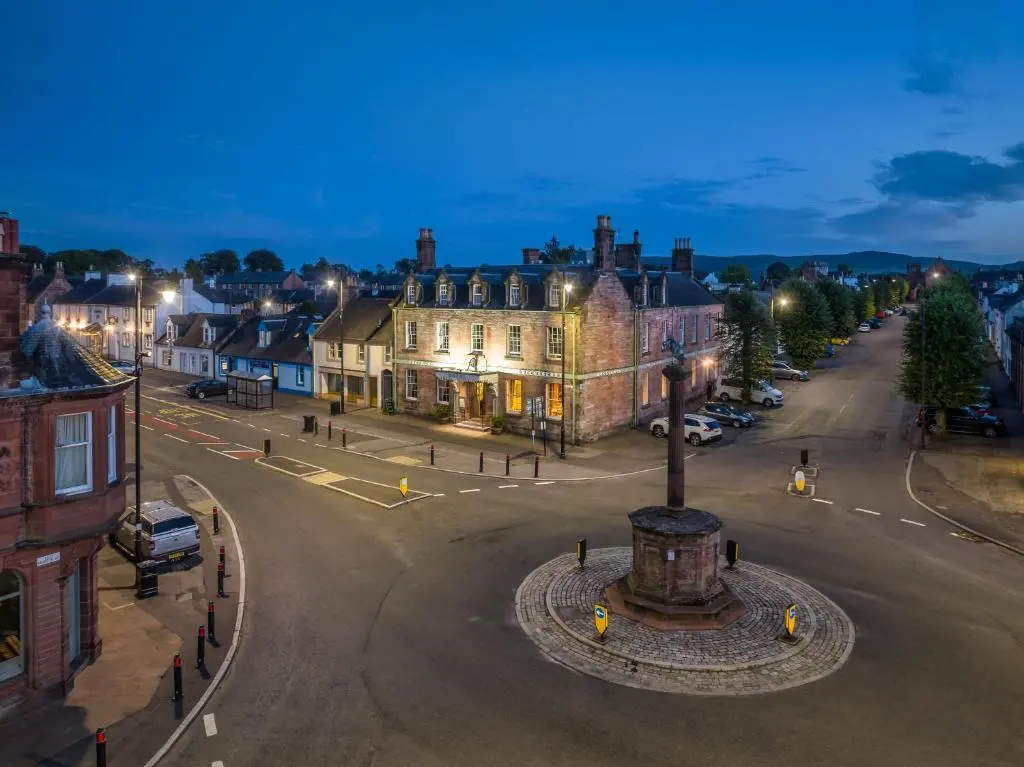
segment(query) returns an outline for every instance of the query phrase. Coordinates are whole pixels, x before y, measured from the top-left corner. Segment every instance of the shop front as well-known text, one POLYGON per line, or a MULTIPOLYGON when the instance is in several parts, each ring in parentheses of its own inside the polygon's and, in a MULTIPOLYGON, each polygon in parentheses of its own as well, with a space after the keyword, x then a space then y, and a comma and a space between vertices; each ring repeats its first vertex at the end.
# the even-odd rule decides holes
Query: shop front
POLYGON ((452 421, 456 425, 489 430, 491 425, 491 417, 497 413, 498 399, 497 395, 498 381, 498 373, 475 373, 460 371, 437 371, 438 400, 440 404, 447 404, 451 407, 452 421))

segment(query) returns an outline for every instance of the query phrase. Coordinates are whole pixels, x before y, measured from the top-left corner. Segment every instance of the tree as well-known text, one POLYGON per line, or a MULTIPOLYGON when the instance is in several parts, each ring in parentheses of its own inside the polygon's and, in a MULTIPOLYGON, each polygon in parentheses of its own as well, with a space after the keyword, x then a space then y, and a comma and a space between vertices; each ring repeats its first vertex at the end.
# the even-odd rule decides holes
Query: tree
POLYGON ((899 303, 905 303, 910 291, 910 286, 908 281, 904 278, 900 278, 900 287, 901 287, 899 303))
POLYGON ((825 280, 821 280, 814 284, 827 302, 832 322, 830 332, 833 337, 847 338, 856 331, 856 319, 854 310, 853 293, 845 286, 836 282, 825 280))
POLYGON ((888 306, 890 278, 877 278, 872 281, 871 285, 876 313, 883 310, 888 306))
POLYGON ((220 275, 239 271, 240 267, 240 262, 238 256, 233 250, 227 249, 222 249, 201 254, 199 262, 205 275, 220 275))
POLYGON ((407 274, 415 271, 416 265, 416 260, 412 258, 403 258, 395 261, 394 268, 395 271, 402 274, 407 274))
POLYGON ((766 276, 773 282, 780 282, 786 280, 790 275, 792 271, 788 265, 780 261, 770 263, 766 269, 766 276))
POLYGON ((870 286, 866 286, 858 292, 862 299, 864 310, 864 314, 858 317, 858 321, 864 321, 874 316, 876 312, 876 305, 874 297, 874 292, 870 286))
POLYGON ((202 266, 198 260, 189 257, 184 264, 183 269, 185 276, 192 278, 195 281, 201 281, 204 276, 204 271, 202 266))
POLYGON ((909 285, 904 277, 893 277, 889 285, 888 306, 895 306, 901 304, 909 292, 909 285))
POLYGON ((251 251, 244 259, 244 263, 247 271, 284 271, 284 265, 280 258, 272 251, 265 249, 256 249, 251 251))
POLYGON ((719 279, 722 283, 729 284, 734 284, 747 285, 752 282, 751 273, 748 267, 743 264, 731 264, 721 271, 719 275, 719 279))
POLYGON ((797 279, 791 279, 782 285, 780 289, 789 299, 786 310, 777 315, 779 323, 781 340, 793 361, 798 367, 810 369, 823 354, 833 323, 826 300, 819 290, 813 284, 797 279))
POLYGON ((585 255, 586 251, 571 245, 567 246, 562 246, 557 237, 554 234, 551 239, 544 244, 541 255, 541 262, 547 264, 562 265, 570 263, 571 260, 585 255))
POLYGON ((851 276, 852 271, 849 265, 845 263, 840 263, 837 268, 837 272, 843 277, 851 276))
POLYGON ((376 277, 376 273, 366 267, 358 272, 358 277, 362 280, 367 282, 372 281, 376 277))
POLYGON ((46 252, 40 248, 36 246, 28 244, 19 244, 19 250, 20 254, 28 259, 32 263, 38 263, 45 264, 48 260, 48 256, 46 252))
POLYGON ((775 328, 770 319, 768 309, 758 297, 752 286, 748 285, 739 292, 730 294, 726 297, 723 315, 719 330, 719 341, 722 346, 726 377, 740 379, 743 401, 749 401, 753 384, 758 381, 768 379, 770 375, 774 349, 777 341, 775 328))
POLYGON ((974 299, 961 283, 950 279, 922 293, 916 310, 910 312, 903 336, 903 357, 896 389, 904 398, 919 405, 936 406, 938 410, 936 422, 940 434, 946 430, 945 408, 961 407, 977 400, 977 388, 984 370, 986 351, 983 339, 983 323, 974 299), (921 336, 922 311, 924 315, 924 340, 921 336))

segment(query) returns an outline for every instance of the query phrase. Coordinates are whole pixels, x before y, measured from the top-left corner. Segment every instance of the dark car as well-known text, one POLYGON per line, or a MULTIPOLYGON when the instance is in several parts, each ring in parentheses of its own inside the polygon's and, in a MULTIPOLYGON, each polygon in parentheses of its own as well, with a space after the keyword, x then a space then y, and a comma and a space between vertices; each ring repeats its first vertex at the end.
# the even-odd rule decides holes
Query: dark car
MULTIPOLYGON (((1006 435, 1007 431, 1005 423, 997 416, 980 414, 968 407, 946 409, 946 427, 948 432, 979 435, 989 438, 1006 435)), ((923 423, 930 433, 935 434, 938 430, 936 418, 938 409, 934 407, 928 407, 918 413, 916 424, 920 427, 923 423)))
POLYGON ((186 386, 186 393, 192 398, 205 399, 212 396, 226 395, 228 388, 226 382, 216 379, 206 379, 192 382, 186 386))
POLYGON ((873 329, 878 329, 882 326, 882 322, 879 318, 875 317, 868 320, 869 326, 873 329))
POLYGON ((698 413, 708 416, 721 423, 727 423, 736 428, 751 427, 754 423, 754 417, 751 413, 740 408, 726 403, 718 402, 707 402, 698 409, 698 413))
POLYGON ((823 358, 831 358, 835 357, 836 353, 835 346, 831 343, 826 343, 823 353, 823 358))

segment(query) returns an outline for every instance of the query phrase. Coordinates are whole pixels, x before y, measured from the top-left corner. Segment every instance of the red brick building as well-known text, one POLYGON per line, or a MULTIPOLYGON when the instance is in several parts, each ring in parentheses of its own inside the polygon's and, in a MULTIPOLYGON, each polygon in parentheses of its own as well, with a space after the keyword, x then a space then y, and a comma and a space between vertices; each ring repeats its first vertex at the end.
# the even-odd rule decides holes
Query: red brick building
POLYGON ((26 266, 19 258, 0 258, 0 717, 68 694, 77 673, 100 655, 101 641, 97 631, 97 554, 124 507, 124 426, 123 393, 132 380, 76 344, 50 319, 48 307, 41 307, 39 320, 27 330, 26 266))
POLYGON ((717 330, 723 304, 693 278, 694 254, 688 239, 677 239, 665 269, 650 269, 643 265, 638 231, 630 244, 616 246, 610 216, 598 216, 591 264, 560 266, 542 264, 537 249, 524 248, 522 265, 437 268, 433 230, 421 229, 416 245, 416 271, 408 276, 394 311, 396 408, 424 415, 446 407, 453 422, 489 427, 491 415, 503 415, 510 430, 527 433, 545 420, 549 438, 558 439, 564 406, 566 441, 576 443, 591 441, 620 429, 638 426, 667 411, 668 393, 660 371, 672 356, 663 346, 668 337, 680 342, 688 357, 693 397, 703 397, 706 381, 717 378, 717 330), (565 367, 565 392, 562 387, 563 354, 565 367))

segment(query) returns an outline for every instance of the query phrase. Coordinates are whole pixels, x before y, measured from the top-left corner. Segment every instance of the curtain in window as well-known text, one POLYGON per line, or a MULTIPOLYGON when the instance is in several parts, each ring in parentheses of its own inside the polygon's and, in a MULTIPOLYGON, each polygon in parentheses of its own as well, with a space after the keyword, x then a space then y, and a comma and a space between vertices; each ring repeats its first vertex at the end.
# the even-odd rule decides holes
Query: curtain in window
POLYGON ((23 672, 22 660, 23 654, 22 636, 21 601, 22 588, 19 576, 11 571, 0 572, 0 681, 23 672))
POLYGON ((78 663, 81 653, 81 562, 79 561, 68 580, 66 585, 67 607, 66 611, 67 643, 67 657, 70 666, 74 667, 78 663))
POLYGON ((108 482, 114 482, 117 478, 117 406, 110 406, 108 413, 108 440, 107 449, 108 471, 108 482))
POLYGON ((67 416, 58 416, 56 420, 56 487, 58 491, 88 486, 89 416, 85 413, 67 416))

